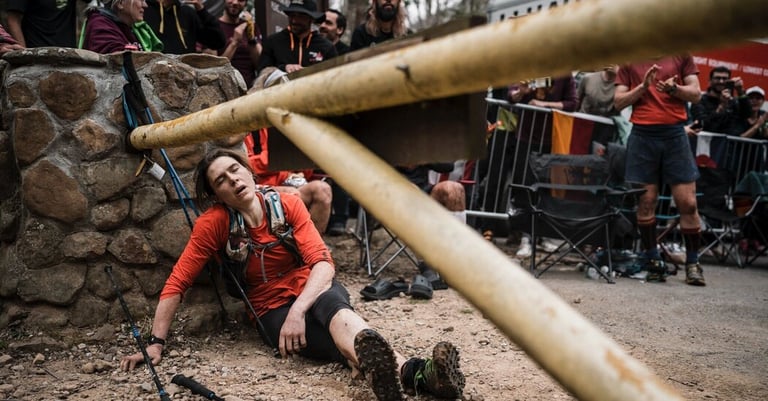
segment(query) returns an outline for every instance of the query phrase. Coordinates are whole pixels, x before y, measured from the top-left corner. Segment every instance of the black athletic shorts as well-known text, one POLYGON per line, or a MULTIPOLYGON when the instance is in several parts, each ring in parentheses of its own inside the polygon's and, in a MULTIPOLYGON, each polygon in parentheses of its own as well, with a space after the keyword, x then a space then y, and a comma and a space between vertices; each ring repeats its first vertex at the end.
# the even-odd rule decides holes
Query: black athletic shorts
MULTIPOLYGON (((346 359, 337 348, 329 332, 330 321, 337 312, 343 309, 354 310, 350 304, 350 297, 348 291, 338 281, 333 280, 330 288, 321 294, 305 316, 307 346, 299 354, 305 357, 322 360, 327 360, 345 363, 346 359)), ((259 318, 266 330, 266 334, 275 346, 279 346, 279 334, 282 326, 295 299, 290 302, 276 309, 271 310, 259 318)))

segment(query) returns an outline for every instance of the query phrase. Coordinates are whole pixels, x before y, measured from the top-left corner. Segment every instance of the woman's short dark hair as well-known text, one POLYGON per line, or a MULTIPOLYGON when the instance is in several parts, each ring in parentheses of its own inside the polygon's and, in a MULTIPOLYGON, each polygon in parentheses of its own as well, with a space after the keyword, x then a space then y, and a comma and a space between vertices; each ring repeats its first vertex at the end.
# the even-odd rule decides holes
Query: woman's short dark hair
POLYGON ((207 209, 213 202, 214 191, 208 180, 207 171, 213 161, 221 157, 230 157, 234 159, 245 168, 253 174, 253 171, 247 158, 243 153, 229 149, 219 148, 214 148, 206 153, 202 160, 198 164, 196 169, 194 178, 195 182, 195 187, 196 203, 201 210, 207 209))

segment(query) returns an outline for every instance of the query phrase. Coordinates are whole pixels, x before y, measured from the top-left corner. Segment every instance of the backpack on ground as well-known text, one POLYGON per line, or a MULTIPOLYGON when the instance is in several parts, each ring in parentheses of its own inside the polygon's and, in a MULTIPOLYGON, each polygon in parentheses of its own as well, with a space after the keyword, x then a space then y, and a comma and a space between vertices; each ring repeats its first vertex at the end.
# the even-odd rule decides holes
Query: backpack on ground
POLYGON ((286 220, 279 193, 273 187, 262 187, 258 192, 263 196, 265 213, 270 234, 276 236, 277 240, 264 244, 254 242, 250 237, 242 215, 237 211, 228 207, 229 227, 229 233, 226 245, 219 253, 221 258, 221 271, 227 292, 231 297, 242 298, 247 294, 246 272, 248 264, 248 259, 255 249, 263 252, 277 246, 282 246, 293 255, 299 266, 304 264, 293 234, 293 227, 286 220))

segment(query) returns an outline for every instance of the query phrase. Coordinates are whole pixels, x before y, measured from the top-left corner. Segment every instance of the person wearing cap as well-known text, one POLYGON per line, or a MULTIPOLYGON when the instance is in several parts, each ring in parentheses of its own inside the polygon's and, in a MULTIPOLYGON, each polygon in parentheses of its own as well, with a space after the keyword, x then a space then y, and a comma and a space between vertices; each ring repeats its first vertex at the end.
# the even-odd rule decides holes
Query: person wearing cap
POLYGON ((765 99, 765 92, 760 86, 753 86, 746 90, 746 94, 750 107, 750 115, 739 122, 742 129, 740 136, 743 137, 759 139, 768 139, 768 114, 762 109, 765 99))
POLYGON ((143 17, 147 4, 145 0, 113 0, 104 2, 104 7, 91 7, 85 10, 86 19, 80 41, 79 47, 102 54, 123 51, 128 49, 150 51, 158 51, 162 49, 162 44, 152 31, 143 21, 143 17))
POLYGON ((164 45, 163 53, 172 54, 183 54, 194 53, 198 51, 197 45, 198 43, 209 49, 218 50, 226 46, 226 39, 221 29, 217 18, 210 14, 203 4, 203 0, 146 0, 148 5, 144 16, 146 21, 152 28, 164 45))
POLYGON ((407 14, 401 0, 371 0, 371 5, 365 22, 357 27, 353 32, 350 47, 351 51, 371 46, 387 40, 401 38, 409 33, 406 26, 407 14))
POLYGON ((281 5, 280 9, 288 18, 288 27, 270 36, 264 41, 262 53, 259 62, 258 71, 263 71, 268 67, 275 67, 289 74, 305 67, 310 66, 331 58, 337 56, 337 51, 331 42, 312 28, 313 23, 321 23, 325 18, 325 13, 319 11, 314 0, 292 0, 288 6, 281 5))

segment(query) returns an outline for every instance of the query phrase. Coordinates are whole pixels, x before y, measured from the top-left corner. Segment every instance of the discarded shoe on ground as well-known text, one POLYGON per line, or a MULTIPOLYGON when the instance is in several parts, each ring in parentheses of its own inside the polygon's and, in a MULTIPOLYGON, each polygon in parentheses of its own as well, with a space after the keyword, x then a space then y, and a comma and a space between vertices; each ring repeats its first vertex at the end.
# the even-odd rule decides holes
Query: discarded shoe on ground
POLYGON ((433 294, 433 288, 429 280, 425 276, 421 274, 417 274, 413 279, 410 288, 409 293, 413 298, 422 299, 431 299, 433 294))
POLYGON ((397 296, 401 293, 408 292, 409 288, 408 284, 404 279, 400 278, 396 280, 381 278, 379 278, 371 284, 364 287, 360 292, 365 300, 383 300, 390 299, 397 296))
POLYGON ((420 273, 429 281, 431 285, 433 290, 443 290, 448 289, 448 285, 442 278, 438 272, 427 265, 423 262, 420 262, 418 266, 420 273))

